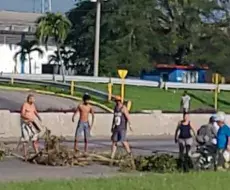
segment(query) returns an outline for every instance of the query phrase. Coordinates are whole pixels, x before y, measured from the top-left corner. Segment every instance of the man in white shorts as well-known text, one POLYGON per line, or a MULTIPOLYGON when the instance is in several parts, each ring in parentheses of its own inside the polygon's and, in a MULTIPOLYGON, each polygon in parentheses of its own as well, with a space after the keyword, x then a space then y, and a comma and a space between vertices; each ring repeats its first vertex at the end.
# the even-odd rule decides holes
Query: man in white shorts
POLYGON ((184 93, 182 97, 181 98, 181 104, 180 102, 181 106, 181 109, 183 113, 188 113, 190 109, 190 104, 191 98, 188 94, 187 91, 184 91, 184 93))

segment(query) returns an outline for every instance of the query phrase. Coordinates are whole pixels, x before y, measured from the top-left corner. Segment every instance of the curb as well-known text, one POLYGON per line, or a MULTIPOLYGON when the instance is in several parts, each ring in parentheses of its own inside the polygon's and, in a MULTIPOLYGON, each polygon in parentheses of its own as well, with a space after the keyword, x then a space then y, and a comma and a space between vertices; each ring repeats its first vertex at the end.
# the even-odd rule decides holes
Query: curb
MULTIPOLYGON (((67 94, 57 93, 43 90, 39 90, 26 88, 17 87, 3 86, 0 85, 0 89, 10 90, 23 91, 33 91, 40 94, 51 95, 57 96, 60 97, 71 99, 79 101, 83 100, 80 97, 68 95, 67 94)), ((91 104, 95 106, 97 106, 109 112, 109 113, 113 113, 113 110, 106 106, 100 103, 94 101, 90 101, 91 104)))

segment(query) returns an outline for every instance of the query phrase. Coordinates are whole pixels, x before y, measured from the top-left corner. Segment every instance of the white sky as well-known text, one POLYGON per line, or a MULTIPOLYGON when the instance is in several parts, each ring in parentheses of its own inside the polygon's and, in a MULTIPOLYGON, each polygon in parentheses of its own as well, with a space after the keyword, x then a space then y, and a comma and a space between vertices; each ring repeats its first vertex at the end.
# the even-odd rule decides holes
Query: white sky
MULTIPOLYGON (((34 4, 36 12, 40 12, 41 8, 41 0, 0 0, 0 10, 7 10, 14 11, 33 12, 34 8, 34 4), (34 3, 35 1, 35 5, 34 3)), ((52 0, 52 11, 57 12, 65 12, 74 7, 74 4, 77 3, 73 0, 52 0)))

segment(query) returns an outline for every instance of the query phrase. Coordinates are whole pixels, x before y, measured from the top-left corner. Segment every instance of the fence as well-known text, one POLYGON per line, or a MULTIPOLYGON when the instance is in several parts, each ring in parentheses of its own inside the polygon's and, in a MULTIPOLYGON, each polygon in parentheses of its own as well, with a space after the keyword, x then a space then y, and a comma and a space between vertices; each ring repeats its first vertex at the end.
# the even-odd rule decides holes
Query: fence
MULTIPOLYGON (((13 82, 17 84, 28 85, 36 85, 45 87, 49 87, 50 86, 65 90, 66 91, 70 91, 71 87, 71 84, 58 82, 44 81, 40 80, 24 79, 19 78, 15 78, 14 77, 13 82)), ((96 96, 103 100, 108 98, 108 94, 104 92, 88 87, 77 85, 75 85, 74 88, 77 92, 84 93, 89 93, 94 96, 96 96)), ((10 83, 13 81, 11 81, 12 79, 8 77, 0 77, 0 82, 5 83, 10 83)))
MULTIPOLYGON (((189 83, 191 84, 183 83, 175 83, 171 82, 161 83, 152 81, 148 81, 137 79, 125 79, 125 84, 128 85, 137 86, 156 87, 154 88, 159 87, 163 88, 164 87, 167 89, 181 89, 202 90, 214 90, 216 87, 216 85, 211 83, 189 83)), ((0 79, 3 80, 3 79, 8 80, 12 78, 12 77, 19 82, 27 82, 33 83, 31 82, 47 85, 52 85, 56 86, 58 85, 69 86, 68 84, 64 84, 60 82, 52 82, 55 81, 62 81, 62 76, 60 75, 50 75, 46 74, 42 75, 38 74, 11 74, 3 73, 0 79)), ((100 77, 84 76, 66 76, 66 80, 67 82, 74 81, 81 82, 102 83, 107 83, 111 82, 114 84, 121 84, 121 79, 117 78, 100 77)), ((94 89, 82 86, 76 85, 76 87, 79 91, 83 92, 90 91, 90 93, 96 94, 102 96, 107 96, 107 93, 102 92, 94 89)), ((228 84, 220 84, 219 86, 219 90, 230 91, 230 85, 228 84)))

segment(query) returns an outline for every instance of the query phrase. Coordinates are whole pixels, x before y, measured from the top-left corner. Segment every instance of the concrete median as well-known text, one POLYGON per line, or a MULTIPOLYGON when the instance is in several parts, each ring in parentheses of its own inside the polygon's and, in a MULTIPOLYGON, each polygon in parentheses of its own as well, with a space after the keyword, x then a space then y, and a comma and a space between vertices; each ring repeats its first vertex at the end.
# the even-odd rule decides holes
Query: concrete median
MULTIPOLYGON (((178 121, 182 118, 182 114, 164 114, 160 112, 153 112, 155 113, 137 114, 131 114, 131 118, 132 122, 133 132, 129 132, 129 135, 134 136, 146 136, 173 135, 178 121)), ((72 119, 72 113, 40 113, 43 120, 43 125, 47 127, 51 130, 54 135, 62 135, 66 137, 70 137, 74 135, 77 124, 77 122, 73 123, 71 119, 72 119)), ((0 110, 0 137, 5 138, 16 138, 21 135, 20 124, 20 115, 17 113, 11 113, 6 110, 0 110)), ((92 131, 92 136, 97 137, 110 137, 111 134, 110 131, 112 119, 112 114, 96 114, 95 125, 92 131)), ((191 120, 197 128, 201 125, 207 123, 210 116, 209 114, 191 114, 191 120)), ((230 119, 230 115, 227 115, 228 119, 230 119)))

